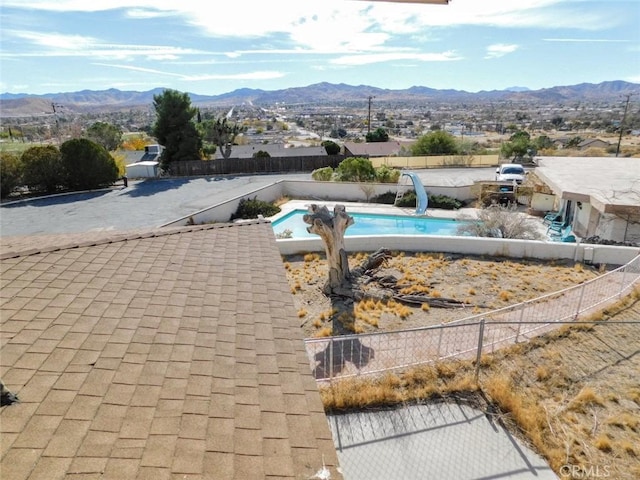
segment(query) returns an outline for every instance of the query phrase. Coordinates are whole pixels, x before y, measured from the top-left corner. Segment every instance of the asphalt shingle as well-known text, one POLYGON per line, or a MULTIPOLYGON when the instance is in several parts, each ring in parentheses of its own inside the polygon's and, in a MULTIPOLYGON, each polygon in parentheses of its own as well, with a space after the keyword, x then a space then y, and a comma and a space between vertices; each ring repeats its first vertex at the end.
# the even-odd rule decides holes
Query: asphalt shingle
POLYGON ((146 479, 199 478, 311 478, 325 466, 338 478, 336 451, 306 355, 283 266, 270 225, 261 221, 235 225, 214 225, 101 235, 96 234, 2 242, 0 363, 3 381, 22 401, 1 409, 2 477, 17 479, 56 478, 146 479))

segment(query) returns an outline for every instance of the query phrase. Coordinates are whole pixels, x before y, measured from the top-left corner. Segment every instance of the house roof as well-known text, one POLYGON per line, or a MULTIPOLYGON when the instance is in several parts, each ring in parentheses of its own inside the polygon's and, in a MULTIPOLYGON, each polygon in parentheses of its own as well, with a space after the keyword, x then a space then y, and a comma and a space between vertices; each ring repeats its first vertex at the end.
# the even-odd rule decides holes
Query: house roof
MULTIPOLYGON (((233 145, 231 152, 231 158, 253 158, 254 154, 260 151, 268 152, 271 157, 290 157, 313 156, 327 156, 326 150, 323 146, 309 147, 287 147, 283 144, 251 144, 249 145, 233 145)), ((218 159, 223 158, 219 148, 216 149, 215 158, 218 159)))
POLYGON ((584 202, 588 202, 598 210, 604 213, 623 214, 640 214, 640 158, 588 157, 540 157, 537 161, 538 165, 535 170, 536 175, 549 185, 555 194, 564 198, 584 202))
POLYGON ((609 142, 600 139, 594 138, 589 138, 591 139, 586 139, 581 142, 577 145, 579 149, 580 148, 585 148, 595 144, 600 145, 609 145, 609 142))
POLYGON ((358 156, 367 156, 374 157, 398 155, 403 146, 407 147, 411 143, 402 143, 398 141, 392 140, 385 142, 345 142, 344 144, 345 152, 358 156))
POLYGON ((212 225, 104 234, 96 233, 2 240, 0 373, 6 386, 20 397, 20 403, 1 408, 2 476, 7 479, 76 478, 98 479, 311 478, 325 466, 333 478, 340 478, 334 445, 304 347, 282 261, 269 223, 258 221, 233 225, 212 225))

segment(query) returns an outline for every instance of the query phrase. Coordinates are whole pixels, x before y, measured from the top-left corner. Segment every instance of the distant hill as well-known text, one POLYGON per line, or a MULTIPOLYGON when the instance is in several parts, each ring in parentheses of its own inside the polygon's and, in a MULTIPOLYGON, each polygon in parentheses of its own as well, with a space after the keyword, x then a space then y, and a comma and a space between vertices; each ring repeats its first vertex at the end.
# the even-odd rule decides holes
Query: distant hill
MULTIPOLYGON (((537 90, 529 90, 524 87, 512 87, 505 90, 483 91, 475 93, 451 89, 435 89, 423 86, 416 86, 400 90, 384 89, 366 85, 333 84, 324 82, 307 86, 268 91, 259 89, 242 88, 224 94, 212 96, 189 94, 193 104, 199 106, 217 106, 222 107, 250 103, 256 105, 272 105, 276 103, 295 104, 312 104, 358 102, 365 102, 369 96, 375 97, 377 102, 486 102, 509 101, 554 103, 572 101, 618 101, 621 94, 640 92, 640 84, 618 81, 610 81, 597 84, 584 83, 570 86, 560 86, 537 90)), ((38 95, 0 93, 0 115, 4 117, 51 114, 53 104, 57 105, 69 112, 103 112, 134 108, 152 108, 153 96, 163 92, 163 87, 144 92, 112 90, 97 91, 86 90, 75 92, 38 95)))

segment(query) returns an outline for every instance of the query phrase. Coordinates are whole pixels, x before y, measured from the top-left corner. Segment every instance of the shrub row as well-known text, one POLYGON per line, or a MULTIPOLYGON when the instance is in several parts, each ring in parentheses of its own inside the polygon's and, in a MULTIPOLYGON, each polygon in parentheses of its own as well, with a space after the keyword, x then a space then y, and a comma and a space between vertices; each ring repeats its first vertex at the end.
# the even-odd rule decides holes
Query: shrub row
POLYGON ((19 187, 26 187, 30 193, 44 194, 50 194, 62 191, 68 191, 89 190, 111 185, 118 179, 119 174, 116 162, 109 152, 102 146, 90 140, 82 138, 66 141, 59 148, 53 145, 29 147, 19 156, 5 151, 0 154, 1 197, 6 198, 19 187))

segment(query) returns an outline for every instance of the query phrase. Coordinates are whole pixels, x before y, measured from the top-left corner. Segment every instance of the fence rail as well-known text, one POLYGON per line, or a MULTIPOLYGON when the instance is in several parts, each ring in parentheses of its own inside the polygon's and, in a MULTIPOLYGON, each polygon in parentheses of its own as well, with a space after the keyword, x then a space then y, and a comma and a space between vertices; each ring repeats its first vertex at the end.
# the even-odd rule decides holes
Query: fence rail
POLYGON ((383 332, 304 340, 316 381, 327 381, 335 378, 376 374, 446 359, 472 359, 519 341, 524 341, 556 328, 559 324, 585 319, 628 294, 640 280, 640 254, 625 265, 582 284, 501 309, 476 315, 441 325, 389 332, 383 332))

